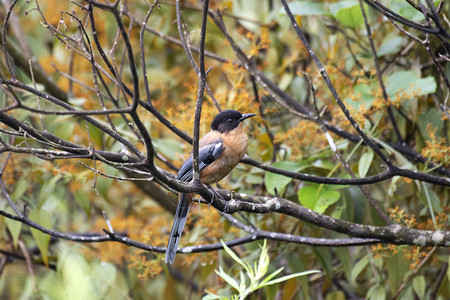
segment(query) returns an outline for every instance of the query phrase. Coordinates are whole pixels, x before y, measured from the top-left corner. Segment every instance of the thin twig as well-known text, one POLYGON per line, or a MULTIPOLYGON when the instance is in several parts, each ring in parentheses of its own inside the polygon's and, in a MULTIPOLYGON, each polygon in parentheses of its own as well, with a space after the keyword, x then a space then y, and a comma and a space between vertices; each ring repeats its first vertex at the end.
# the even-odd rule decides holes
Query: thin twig
POLYGON ((388 95, 382 78, 382 74, 379 66, 377 52, 372 37, 372 33, 367 17, 365 9, 364 10, 363 0, 359 0, 360 9, 361 9, 366 29, 367 35, 369 42, 373 58, 376 71, 377 78, 381 89, 383 98, 386 105, 389 119, 392 125, 397 138, 398 142, 402 144, 406 144, 400 132, 391 107, 391 103, 388 95))
POLYGON ((397 299, 405 288, 414 278, 421 269, 423 266, 429 259, 435 251, 438 248, 434 247, 433 247, 426 256, 419 264, 414 270, 408 277, 400 286, 395 293, 392 298, 393 300, 397 299))

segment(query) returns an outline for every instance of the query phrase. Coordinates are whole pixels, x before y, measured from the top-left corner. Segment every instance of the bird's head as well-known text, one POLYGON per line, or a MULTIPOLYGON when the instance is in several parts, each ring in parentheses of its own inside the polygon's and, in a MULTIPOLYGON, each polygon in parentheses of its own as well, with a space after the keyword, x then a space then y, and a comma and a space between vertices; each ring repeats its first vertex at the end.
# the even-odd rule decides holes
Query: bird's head
POLYGON ((211 124, 211 129, 218 131, 221 133, 226 133, 238 127, 242 121, 246 119, 257 115, 253 114, 242 114, 235 110, 224 110, 215 116, 214 120, 211 124))

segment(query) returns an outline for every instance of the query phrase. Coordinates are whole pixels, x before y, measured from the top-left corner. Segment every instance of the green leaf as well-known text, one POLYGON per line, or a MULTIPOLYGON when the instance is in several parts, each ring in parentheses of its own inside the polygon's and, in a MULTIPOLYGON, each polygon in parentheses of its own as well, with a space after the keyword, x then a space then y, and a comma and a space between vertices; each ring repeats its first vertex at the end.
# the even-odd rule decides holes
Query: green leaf
POLYGON ((340 192, 333 190, 329 189, 324 185, 310 184, 307 186, 305 186, 298 191, 298 198, 301 204, 305 207, 315 211, 319 213, 323 213, 329 206, 335 203, 339 200, 340 196, 340 192))
MULTIPOLYGON (((387 257, 384 259, 385 263, 385 267, 387 276, 386 281, 389 282, 392 288, 397 289, 407 277, 407 273, 409 270, 409 262, 400 252, 390 257, 387 257)), ((405 299, 410 299, 409 297, 405 299)))
POLYGON ((234 279, 230 276, 224 272, 221 266, 219 266, 219 271, 216 270, 216 274, 226 281, 229 284, 235 289, 238 291, 240 290, 239 287, 239 283, 234 279))
POLYGON ((305 276, 310 274, 319 273, 321 272, 318 270, 308 270, 310 271, 306 271, 292 274, 281 277, 270 281, 265 284, 268 285, 272 285, 274 284, 283 282, 296 277, 305 276))
POLYGON ((153 144, 158 153, 159 152, 164 153, 164 156, 168 157, 169 159, 173 160, 177 159, 179 154, 183 153, 184 147, 183 149, 182 144, 177 141, 173 139, 151 139, 153 140, 153 144))
POLYGON ((343 9, 338 12, 336 16, 336 19, 345 26, 349 27, 354 28, 358 27, 363 24, 363 16, 360 8, 359 5, 357 5, 350 8, 343 9))
POLYGON ((423 203, 431 210, 432 210, 436 213, 439 213, 443 211, 442 206, 441 208, 441 203, 437 194, 432 188, 431 184, 422 183, 423 188, 421 193, 420 194, 420 198, 423 203))
MULTIPOLYGON (((5 220, 6 226, 8 229, 13 239, 13 243, 16 248, 21 231, 22 223, 18 221, 13 220, 5 217, 5 220)), ((5 211, 9 213, 15 215, 15 213, 12 208, 8 207, 5 211)))
POLYGON ((78 97, 80 98, 69 98, 68 101, 72 106, 76 106, 82 109, 84 104, 87 102, 87 99, 83 97, 78 97))
POLYGON ((282 267, 278 269, 272 273, 266 276, 261 282, 258 286, 258 288, 265 286, 267 282, 268 282, 277 275, 283 270, 284 270, 284 267, 282 267))
POLYGON ((74 192, 74 196, 76 201, 87 215, 90 220, 91 217, 91 203, 88 196, 86 192, 82 190, 78 190, 74 192))
POLYGON ((357 0, 345 0, 343 1, 338 1, 334 3, 330 4, 330 10, 332 15, 334 16, 338 15, 336 14, 343 9, 350 8, 358 4, 357 0))
POLYGON ((113 180, 109 178, 106 178, 102 176, 98 176, 97 178, 97 182, 96 186, 97 190, 103 198, 107 201, 108 201, 108 194, 109 190, 113 183, 113 180))
POLYGON ((386 91, 391 98, 397 94, 405 92, 410 97, 429 94, 436 92, 436 83, 433 77, 419 78, 414 72, 410 71, 399 71, 390 75, 386 81, 386 91))
POLYGON ((262 248, 261 246, 261 251, 258 264, 257 263, 256 273, 255 271, 256 279, 258 280, 264 276, 267 272, 269 266, 270 260, 267 249, 267 240, 265 239, 262 248))
POLYGON ((390 7, 393 11, 397 13, 403 17, 412 21, 419 22, 423 21, 424 19, 424 15, 420 11, 416 10, 413 6, 408 4, 407 1, 393 1, 391 2, 390 3, 391 7, 390 7))
MULTIPOLYGON (((30 228, 33 237, 41 253, 44 264, 48 266, 48 249, 50 242, 51 236, 40 231, 34 228, 30 228)), ((46 211, 42 209, 37 210, 32 210, 29 215, 29 218, 41 226, 47 228, 51 228, 51 215, 46 211)))
POLYGON ((92 283, 94 284, 97 291, 100 296, 104 296, 110 288, 115 288, 115 281, 117 274, 116 269, 113 264, 106 262, 100 262, 102 263, 97 263, 92 267, 91 276, 96 279, 92 283))
POLYGON ((55 118, 54 123, 54 134, 62 139, 66 140, 70 140, 73 135, 73 133, 75 126, 77 122, 75 121, 73 116, 59 116, 55 118))
POLYGON ((361 10, 359 4, 358 4, 347 7, 338 10, 335 15, 336 20, 338 21, 345 26, 349 27, 354 28, 358 27, 363 24, 364 18, 363 20, 363 15, 361 10))
POLYGON ((355 282, 356 279, 361 272, 361 271, 365 269, 365 268, 369 262, 369 258, 370 257, 366 256, 359 260, 353 268, 351 272, 351 278, 352 282, 355 282))
MULTIPOLYGON (((244 177, 245 182, 249 184, 258 185, 262 183, 263 181, 263 177, 260 175, 246 174, 244 177)), ((243 183, 239 182, 240 185, 243 185, 241 184, 243 183)))
POLYGON ((332 278, 333 274, 333 266, 332 257, 330 251, 330 249, 325 247, 314 247, 312 250, 316 258, 320 263, 325 271, 328 278, 332 278))
POLYGON ((295 99, 301 103, 304 103, 306 99, 309 94, 309 90, 307 86, 307 82, 305 78, 304 77, 296 76, 292 81, 290 88, 292 95, 295 99))
POLYGON ((98 278, 92 275, 90 266, 86 258, 74 249, 68 249, 59 255, 57 267, 58 273, 60 273, 64 283, 64 292, 72 297, 64 297, 67 299, 82 299, 86 300, 91 299, 100 299, 98 291, 94 286, 92 281, 98 278))
MULTIPOLYGON (((240 273, 240 281, 239 290, 238 290, 240 295, 243 296, 241 295, 245 295, 247 294, 246 291, 247 290, 246 286, 246 282, 244 274, 241 270, 240 273)), ((252 278, 249 279, 252 281, 252 278)))
POLYGON ((10 198, 15 202, 21 198, 23 196, 30 184, 28 178, 23 178, 18 181, 18 182, 14 187, 14 191, 11 193, 10 198))
POLYGON ((442 122, 440 113, 439 112, 436 108, 431 108, 431 109, 424 113, 418 116, 418 124, 421 135, 427 140, 430 140, 430 136, 427 132, 428 124, 431 124, 432 130, 436 129, 436 137, 438 137, 442 136, 442 131, 444 127, 442 122))
POLYGON ((49 180, 46 180, 42 185, 39 196, 39 203, 38 205, 40 209, 50 197, 50 195, 55 191, 57 181, 63 176, 60 174, 58 174, 54 176, 49 180))
POLYGON ((407 90, 417 79, 418 77, 414 72, 410 71, 399 71, 390 75, 386 81, 385 79, 386 85, 386 91, 390 97, 394 96, 396 93, 400 93, 407 90))
POLYGON ((426 286, 426 281, 424 277, 425 276, 418 276, 413 279, 413 288, 419 299, 424 299, 426 286))
POLYGON ((204 291, 208 294, 204 296, 203 295, 202 300, 229 300, 229 298, 217 295, 216 295, 213 293, 207 290, 204 291))
MULTIPOLYGON (((270 194, 275 195, 275 187, 280 194, 282 194, 285 188, 292 180, 292 178, 277 174, 273 173, 267 172, 265 176, 265 184, 266 188, 270 194)), ((285 161, 277 162, 272 165, 274 167, 293 172, 298 172, 302 168, 302 164, 297 162, 285 161)))
POLYGON ((248 265, 243 261, 235 254, 233 250, 232 250, 227 246, 223 240, 220 240, 221 243, 224 248, 224 249, 232 259, 244 267, 248 273, 252 273, 251 267, 250 269, 248 265))
POLYGON ((400 37, 396 37, 389 40, 385 40, 380 47, 377 52, 377 56, 379 57, 390 54, 395 54, 399 51, 400 51, 402 43, 403 43, 403 38, 400 37))
POLYGON ((382 300, 386 299, 386 291, 384 287, 380 285, 376 285, 372 287, 371 287, 368 292, 366 296, 367 299, 374 300, 382 300))
POLYGON ((365 84, 357 84, 354 88, 354 93, 355 97, 359 100, 356 101, 350 98, 346 98, 345 100, 346 104, 351 106, 357 111, 361 110, 361 106, 363 106, 367 109, 368 109, 372 106, 375 99, 375 97, 370 93, 372 92, 369 86, 365 84))
POLYGON ((365 177, 372 163, 374 157, 374 153, 371 151, 364 153, 361 157, 358 164, 358 173, 360 178, 361 178, 365 177))
MULTIPOLYGON (((320 3, 309 1, 297 1, 292 3, 291 4, 290 2, 289 7, 293 15, 303 16, 310 15, 330 15, 330 13, 326 10, 323 7, 320 3)), ((285 14, 285 10, 283 8, 280 12, 285 14)))
POLYGON ((351 278, 351 271, 352 263, 349 251, 349 249, 345 247, 338 247, 334 250, 336 250, 336 254, 342 266, 346 276, 347 280, 350 280, 351 278))

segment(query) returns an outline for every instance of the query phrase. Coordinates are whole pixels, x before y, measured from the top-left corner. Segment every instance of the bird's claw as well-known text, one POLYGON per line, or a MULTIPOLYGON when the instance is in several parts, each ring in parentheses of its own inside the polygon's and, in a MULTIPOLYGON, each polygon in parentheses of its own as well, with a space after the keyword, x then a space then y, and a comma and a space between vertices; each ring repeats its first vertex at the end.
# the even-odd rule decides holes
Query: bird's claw
POLYGON ((211 201, 209 203, 208 209, 210 209, 210 207, 214 200, 217 196, 217 199, 221 199, 225 201, 225 199, 213 188, 209 185, 207 185, 208 189, 210 190, 212 194, 211 201))

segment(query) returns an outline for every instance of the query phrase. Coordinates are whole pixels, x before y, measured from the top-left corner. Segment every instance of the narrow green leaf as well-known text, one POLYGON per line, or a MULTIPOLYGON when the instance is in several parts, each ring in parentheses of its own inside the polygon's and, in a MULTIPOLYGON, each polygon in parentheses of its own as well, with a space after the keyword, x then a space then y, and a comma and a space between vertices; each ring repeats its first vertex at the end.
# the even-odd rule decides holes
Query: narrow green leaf
POLYGON ((258 288, 265 286, 267 282, 268 282, 277 275, 283 270, 284 270, 284 267, 282 267, 278 269, 264 278, 258 286, 258 288))
POLYGON ((367 265, 369 262, 369 258, 370 257, 366 256, 359 260, 353 268, 351 272, 351 276, 352 282, 355 282, 356 279, 361 272, 367 265))
POLYGON ((97 190, 103 198, 107 201, 108 201, 108 194, 109 190, 113 183, 113 180, 109 178, 106 178, 102 176, 98 176, 97 179, 97 186, 96 184, 97 190))
POLYGON ((204 296, 203 295, 202 300, 213 300, 224 299, 228 299, 225 297, 219 296, 207 290, 204 291, 208 294, 204 296))
POLYGON ((364 153, 361 157, 358 164, 358 173, 360 178, 361 178, 365 177, 372 163, 374 157, 374 153, 371 151, 367 151, 369 152, 364 153))
POLYGON ((240 273, 240 283, 239 290, 238 290, 240 295, 244 295, 246 292, 246 285, 245 276, 243 272, 241 270, 240 273))
POLYGON ((15 202, 21 198, 26 191, 30 184, 29 182, 29 178, 21 178, 14 187, 14 191, 10 194, 10 198, 15 202))
POLYGON ((325 247, 314 247, 312 250, 315 256, 315 257, 320 263, 325 271, 328 278, 332 278, 333 274, 333 260, 330 249, 325 247))
MULTIPOLYGON (((5 218, 6 227, 7 227, 13 239, 13 243, 16 248, 21 231, 22 225, 22 223, 8 218, 5 218)), ((9 207, 5 210, 9 213, 15 215, 15 213, 12 208, 9 207)))
MULTIPOLYGON (((51 235, 45 234, 38 230, 34 228, 30 228, 33 237, 41 253, 44 262, 48 267, 48 248, 50 243, 51 235)), ((29 215, 29 218, 33 221, 46 228, 51 228, 51 215, 46 211, 42 209, 38 210, 32 210, 29 215)))
POLYGON ((256 280, 258 280, 264 276, 267 272, 269 266, 270 260, 267 249, 267 241, 268 240, 264 239, 263 246, 261 247, 261 251, 259 259, 259 262, 255 268, 256 274, 256 280))
POLYGON ((274 284, 283 282, 296 277, 304 276, 316 273, 320 273, 320 271, 318 270, 309 270, 311 271, 306 271, 292 274, 281 277, 270 281, 265 284, 268 285, 272 285, 274 284))
POLYGON ((349 249, 345 247, 338 247, 334 250, 336 250, 336 253, 337 257, 342 265, 342 267, 346 276, 347 280, 351 280, 351 272, 352 262, 350 256, 349 249))
POLYGON ((74 196, 76 201, 87 215, 90 220, 91 217, 91 203, 88 196, 86 192, 82 190, 77 190, 74 192, 74 196))
POLYGON ((238 282, 230 276, 224 272, 221 266, 219 266, 219 271, 216 270, 216 274, 219 276, 229 284, 235 289, 238 291, 240 290, 238 282))
POLYGON ((232 259, 244 267, 248 273, 252 273, 251 268, 246 264, 235 254, 233 250, 232 250, 227 246, 223 240, 220 240, 221 243, 224 248, 224 249, 232 259))
POLYGON ((63 176, 60 174, 53 176, 50 180, 46 180, 42 185, 39 196, 39 203, 38 205, 40 209, 46 202, 50 197, 49 196, 55 191, 57 181, 63 176))
POLYGON ((431 210, 435 213, 439 213, 443 211, 442 207, 441 206, 441 202, 437 194, 431 187, 431 185, 423 183, 422 184, 423 188, 419 198, 420 198, 423 203, 431 210))

